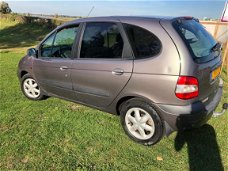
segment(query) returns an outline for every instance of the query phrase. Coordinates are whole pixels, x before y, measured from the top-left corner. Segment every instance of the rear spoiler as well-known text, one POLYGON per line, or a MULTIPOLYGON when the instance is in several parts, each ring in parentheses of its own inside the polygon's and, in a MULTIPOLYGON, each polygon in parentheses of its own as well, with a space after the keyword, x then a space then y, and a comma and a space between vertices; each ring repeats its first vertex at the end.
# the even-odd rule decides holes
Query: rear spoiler
POLYGON ((173 20, 179 21, 177 22, 180 23, 184 20, 196 20, 194 21, 199 22, 199 19, 191 16, 180 16, 182 17, 178 17, 173 20))

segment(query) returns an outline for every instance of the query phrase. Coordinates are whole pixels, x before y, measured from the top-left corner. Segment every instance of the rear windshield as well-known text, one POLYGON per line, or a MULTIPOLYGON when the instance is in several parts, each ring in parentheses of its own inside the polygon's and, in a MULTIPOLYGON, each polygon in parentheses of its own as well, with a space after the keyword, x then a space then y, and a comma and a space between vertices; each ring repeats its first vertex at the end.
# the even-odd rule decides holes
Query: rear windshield
POLYGON ((204 28, 201 24, 196 21, 192 19, 193 20, 185 20, 175 21, 173 24, 175 28, 182 38, 186 44, 190 51, 194 59, 195 59, 198 61, 208 61, 215 57, 212 51, 212 49, 216 44, 217 43, 214 39, 204 28))

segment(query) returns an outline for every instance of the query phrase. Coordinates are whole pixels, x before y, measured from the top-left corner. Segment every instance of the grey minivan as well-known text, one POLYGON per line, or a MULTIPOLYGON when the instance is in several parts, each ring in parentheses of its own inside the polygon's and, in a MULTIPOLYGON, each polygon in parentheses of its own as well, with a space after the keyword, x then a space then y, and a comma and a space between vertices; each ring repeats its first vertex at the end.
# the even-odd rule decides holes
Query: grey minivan
POLYGON ((122 126, 127 135, 136 142, 146 145, 156 144, 164 135, 168 135, 173 132, 201 126, 207 122, 211 117, 222 96, 222 81, 219 76, 221 68, 221 47, 196 19, 192 17, 117 17, 99 17, 80 19, 61 25, 51 32, 36 48, 29 49, 26 56, 21 59, 18 69, 18 75, 24 95, 31 100, 40 100, 52 96, 61 98, 95 108, 113 114, 120 115, 122 126))

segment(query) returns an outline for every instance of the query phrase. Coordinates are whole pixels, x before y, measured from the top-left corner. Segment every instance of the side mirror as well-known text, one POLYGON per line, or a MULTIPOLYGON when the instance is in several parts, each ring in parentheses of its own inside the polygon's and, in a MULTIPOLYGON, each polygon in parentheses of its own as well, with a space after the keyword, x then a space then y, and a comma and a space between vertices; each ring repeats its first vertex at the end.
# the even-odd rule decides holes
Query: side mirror
POLYGON ((38 56, 37 51, 35 48, 31 48, 27 50, 27 55, 30 56, 37 57, 38 56))

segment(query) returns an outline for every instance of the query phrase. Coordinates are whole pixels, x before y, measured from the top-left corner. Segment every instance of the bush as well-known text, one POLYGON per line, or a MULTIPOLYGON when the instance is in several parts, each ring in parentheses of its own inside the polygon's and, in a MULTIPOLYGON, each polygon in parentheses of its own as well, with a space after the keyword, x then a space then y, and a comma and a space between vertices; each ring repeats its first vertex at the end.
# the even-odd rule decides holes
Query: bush
POLYGON ((1 2, 0 3, 0 13, 7 14, 12 12, 12 11, 9 6, 8 3, 7 3, 3 1, 1 2))

